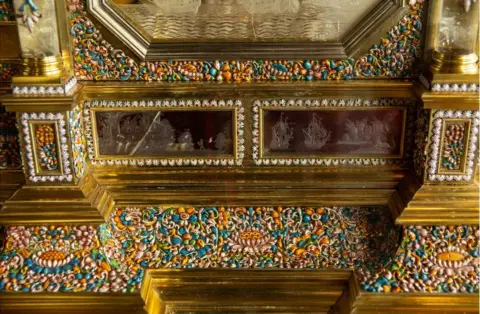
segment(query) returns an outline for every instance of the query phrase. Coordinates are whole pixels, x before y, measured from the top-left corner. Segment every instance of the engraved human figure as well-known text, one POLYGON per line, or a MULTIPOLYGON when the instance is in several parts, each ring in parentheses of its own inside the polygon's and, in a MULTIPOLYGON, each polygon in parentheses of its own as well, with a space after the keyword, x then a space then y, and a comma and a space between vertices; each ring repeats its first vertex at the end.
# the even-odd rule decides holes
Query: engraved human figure
POLYGON ((194 145, 192 135, 189 129, 185 129, 185 131, 180 135, 178 139, 179 145, 179 150, 182 151, 193 151, 194 149, 194 145))
POLYGON ((215 147, 219 152, 226 153, 230 150, 232 143, 231 128, 231 124, 227 123, 222 132, 221 132, 216 135, 214 143, 215 143, 215 147))

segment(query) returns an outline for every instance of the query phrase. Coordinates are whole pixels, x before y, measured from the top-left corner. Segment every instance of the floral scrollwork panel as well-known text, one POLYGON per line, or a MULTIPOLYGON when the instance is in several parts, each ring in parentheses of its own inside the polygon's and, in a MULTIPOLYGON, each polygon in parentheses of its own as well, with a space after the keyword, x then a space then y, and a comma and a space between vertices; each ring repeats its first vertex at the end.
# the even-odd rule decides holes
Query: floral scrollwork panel
POLYGON ((457 171, 462 172, 464 171, 465 157, 465 149, 468 144, 469 124, 469 120, 465 121, 445 120, 443 134, 443 138, 441 150, 441 158, 439 166, 439 170, 442 172, 453 172, 457 171))
POLYGON ((23 139, 25 143, 25 148, 29 179, 33 182, 49 182, 59 181, 68 182, 74 180, 70 166, 69 152, 67 139, 66 126, 63 113, 23 113, 21 116, 21 122, 23 130, 23 139))
POLYGON ((476 156, 478 153, 478 136, 480 124, 480 111, 444 111, 440 110, 433 113, 433 125, 431 133, 428 151, 428 180, 433 182, 437 181, 469 181, 472 179, 475 165, 476 156))
POLYGON ((478 293, 479 289, 480 254, 479 241, 480 232, 477 226, 409 226, 404 229, 400 247, 392 261, 385 267, 373 270, 366 268, 358 268, 357 273, 364 290, 372 292, 403 292, 478 293))
POLYGON ((312 268, 352 269, 367 263, 378 263, 395 253, 395 230, 385 208, 321 207, 186 207, 117 208, 106 223, 97 228, 90 226, 17 226, 8 228, 5 249, 0 255, 0 291, 15 292, 133 292, 140 289, 145 268, 312 268))
POLYGON ((72 146, 73 168, 77 179, 81 178, 85 170, 87 161, 87 146, 84 126, 83 119, 83 104, 80 104, 73 109, 69 114, 70 124, 70 135, 72 146))
POLYGON ((385 208, 333 207, 184 207, 116 208, 106 223, 97 228, 92 226, 15 226, 6 228, 5 248, 0 254, 0 291, 13 292, 134 292, 141 288, 145 268, 291 268, 309 269, 330 268, 355 270, 363 290, 370 292, 478 293, 479 281, 479 231, 477 226, 406 226, 402 233, 393 224, 385 208))

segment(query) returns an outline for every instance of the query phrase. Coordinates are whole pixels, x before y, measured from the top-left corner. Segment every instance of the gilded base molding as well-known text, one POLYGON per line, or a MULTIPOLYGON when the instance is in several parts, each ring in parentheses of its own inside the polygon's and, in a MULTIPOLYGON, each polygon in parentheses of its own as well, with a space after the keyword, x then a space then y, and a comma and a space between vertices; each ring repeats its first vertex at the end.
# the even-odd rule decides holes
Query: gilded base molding
POLYGON ((102 212, 109 212, 106 208, 113 208, 113 202, 105 192, 98 185, 94 179, 87 175, 82 178, 77 185, 65 185, 61 186, 47 185, 40 186, 30 185, 25 185, 19 189, 6 201, 4 206, 1 210, 0 219, 0 224, 6 225, 33 224, 87 224, 98 225, 104 222, 102 212))
MULTIPOLYGON (((278 166, 274 167, 265 167, 245 166, 240 169, 230 168, 205 171, 202 167, 190 167, 186 169, 129 169, 115 168, 115 174, 110 167, 97 167, 92 176, 87 181, 94 180, 98 191, 118 206, 165 204, 184 206, 186 204, 200 206, 212 204, 222 204, 234 206, 248 206, 253 203, 260 206, 301 204, 307 206, 338 206, 387 205, 396 187, 403 178, 405 173, 403 169, 383 169, 375 168, 375 176, 371 176, 371 167, 333 167, 326 169, 321 167, 291 168, 278 166), (292 178, 297 178, 292 182, 292 178)), ((100 211, 107 220, 113 207, 105 206, 100 211)))
POLYGON ((479 209, 479 187, 477 183, 465 186, 439 185, 424 185, 417 191, 397 218, 396 223, 404 225, 433 225, 464 224, 477 225, 480 218, 479 209))
POLYGON ((146 314, 144 308, 144 303, 139 294, 121 294, 117 293, 101 294, 88 293, 82 294, 77 294, 67 293, 63 294, 49 293, 27 294, 8 294, 0 293, 0 313, 5 314, 36 313, 40 314, 69 313, 99 313, 118 314, 122 313, 135 314, 146 314))
POLYGON ((81 86, 80 86, 68 94, 42 95, 37 94, 33 95, 11 94, 4 95, 1 99, 3 104, 8 112, 26 112, 30 113, 35 112, 63 112, 72 110, 81 100, 81 86))
POLYGON ((471 314, 478 313, 479 309, 479 295, 465 295, 459 294, 455 295, 447 294, 425 294, 419 293, 396 295, 391 295, 360 292, 353 304, 350 312, 332 312, 335 313, 366 314, 378 313, 393 314, 415 313, 422 314, 471 314))
POLYGON ((25 182, 25 178, 24 174, 22 170, 0 170, 0 213, 5 201, 9 199, 25 182))
POLYGON ((244 313, 258 312, 265 313, 328 313, 348 287, 349 278, 353 276, 353 272, 346 270, 235 270, 163 270, 150 270, 146 272, 145 283, 142 289, 141 294, 146 304, 145 308, 149 314, 186 313, 197 312, 244 313))

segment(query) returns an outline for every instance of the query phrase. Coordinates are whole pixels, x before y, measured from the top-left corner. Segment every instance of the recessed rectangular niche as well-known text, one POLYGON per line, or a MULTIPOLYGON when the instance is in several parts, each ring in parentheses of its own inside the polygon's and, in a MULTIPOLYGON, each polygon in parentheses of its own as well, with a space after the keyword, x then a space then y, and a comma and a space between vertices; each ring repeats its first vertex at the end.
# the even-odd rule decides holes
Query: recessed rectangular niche
POLYGON ((229 157, 235 155, 236 129, 234 114, 234 110, 174 110, 112 111, 105 111, 96 109, 94 115, 97 155, 99 157, 115 156, 120 157, 130 156, 141 157, 173 157, 196 156, 210 157, 215 156, 229 157))
POLYGON ((35 171, 37 175, 62 175, 63 171, 63 167, 61 158, 61 154, 57 123, 47 120, 37 120, 29 122, 30 132, 30 136, 32 140, 33 148, 33 154, 35 162, 35 171))
POLYGON ((310 110, 275 108, 262 109, 260 131, 261 129, 261 157, 331 157, 347 157, 351 158, 368 156, 402 158, 406 117, 406 110, 402 108, 386 108, 352 109, 332 109, 310 110))

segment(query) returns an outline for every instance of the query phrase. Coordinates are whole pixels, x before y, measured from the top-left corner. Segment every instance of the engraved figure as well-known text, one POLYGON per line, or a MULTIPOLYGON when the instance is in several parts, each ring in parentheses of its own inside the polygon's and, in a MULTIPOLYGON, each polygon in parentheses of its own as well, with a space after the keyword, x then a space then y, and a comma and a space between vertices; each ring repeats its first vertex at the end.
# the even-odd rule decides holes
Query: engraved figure
POLYGON ((317 118, 315 113, 314 113, 310 122, 307 128, 302 129, 304 136, 305 140, 304 141, 304 145, 309 149, 316 150, 322 148, 331 137, 331 131, 327 131, 327 130, 321 122, 322 118, 317 118))
POLYGON ((194 151, 194 145, 192 135, 189 129, 185 129, 185 131, 179 136, 178 141, 179 142, 178 145, 180 151, 194 151))
POLYGON ((476 0, 463 0, 463 4, 465 12, 469 12, 473 1, 474 4, 475 3, 478 1, 476 0))
POLYGON ((175 142, 175 130, 167 119, 161 119, 161 116, 157 116, 159 117, 154 119, 151 125, 151 129, 146 133, 146 139, 145 150, 153 150, 156 152, 161 151, 165 151, 170 144, 175 142))
POLYGON ((346 132, 337 143, 343 145, 354 145, 356 146, 369 145, 369 147, 363 147, 354 151, 357 152, 361 152, 370 153, 374 152, 383 153, 389 153, 395 149, 396 145, 393 131, 389 125, 397 113, 394 113, 385 115, 385 123, 374 117, 353 121, 348 119, 345 123, 346 132))
POLYGON ((228 153, 232 145, 231 129, 231 125, 232 124, 228 123, 224 126, 223 132, 221 132, 216 135, 214 143, 215 143, 215 148, 219 151, 223 153, 228 153))
POLYGON ((140 142, 139 140, 145 127, 143 118, 141 114, 139 116, 138 114, 134 116, 128 116, 124 119, 120 121, 120 133, 118 137, 117 137, 117 153, 123 153, 133 155, 139 147, 139 143, 142 142, 143 144, 143 138, 140 142), (125 143, 122 150, 118 148, 122 147, 122 143, 125 143))
POLYGON ((294 129, 289 126, 288 120, 282 112, 280 117, 276 124, 272 128, 272 139, 270 143, 270 149, 274 150, 283 149, 288 149, 291 141, 294 136, 294 129))

